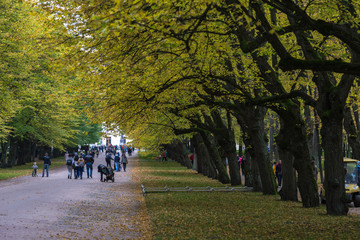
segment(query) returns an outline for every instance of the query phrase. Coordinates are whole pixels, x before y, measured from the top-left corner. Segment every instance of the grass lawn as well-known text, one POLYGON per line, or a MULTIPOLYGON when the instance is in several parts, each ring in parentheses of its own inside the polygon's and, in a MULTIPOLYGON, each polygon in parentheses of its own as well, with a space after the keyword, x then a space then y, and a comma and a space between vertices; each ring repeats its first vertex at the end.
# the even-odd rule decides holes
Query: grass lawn
MULTIPOLYGON (((0 168, 0 180, 23 176, 30 175, 32 174, 32 170, 33 162, 23 165, 19 166, 15 166, 11 168, 0 168)), ((65 164, 64 157, 62 156, 57 158, 51 159, 51 161, 50 170, 57 167, 66 165, 65 164)), ((43 162, 44 161, 41 161, 37 162, 38 167, 38 171, 37 174, 40 175, 42 174, 43 162)))
MULTIPOLYGON (((246 192, 171 192, 167 193, 149 193, 146 197, 146 203, 149 215, 151 219, 155 239, 358 239, 360 227, 360 216, 346 216, 336 217, 326 215, 325 205, 317 208, 303 208, 301 203, 280 201, 280 196, 265 196, 260 193, 246 192)), ((222 184, 185 168, 174 162, 168 162, 140 161, 136 170, 142 184, 146 187, 222 186, 222 184)))

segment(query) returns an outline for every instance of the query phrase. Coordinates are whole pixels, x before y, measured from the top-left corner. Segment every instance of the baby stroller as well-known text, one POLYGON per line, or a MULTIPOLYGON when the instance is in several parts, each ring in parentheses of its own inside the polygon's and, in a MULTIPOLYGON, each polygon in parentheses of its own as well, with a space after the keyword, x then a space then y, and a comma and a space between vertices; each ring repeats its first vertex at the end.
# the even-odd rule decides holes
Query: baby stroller
POLYGON ((110 180, 111 180, 113 183, 115 179, 114 178, 114 173, 112 168, 110 167, 106 167, 105 165, 101 164, 99 165, 98 166, 98 172, 100 172, 100 181, 104 181, 103 182, 110 180))

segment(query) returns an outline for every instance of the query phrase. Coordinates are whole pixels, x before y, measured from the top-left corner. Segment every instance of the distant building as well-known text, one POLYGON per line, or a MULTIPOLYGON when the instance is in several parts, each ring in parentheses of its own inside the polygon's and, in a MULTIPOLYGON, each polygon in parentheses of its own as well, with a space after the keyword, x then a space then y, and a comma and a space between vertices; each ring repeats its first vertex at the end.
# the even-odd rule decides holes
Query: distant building
POLYGON ((121 136, 115 135, 107 134, 107 136, 102 138, 100 144, 103 145, 107 146, 111 144, 112 145, 118 145, 116 146, 127 144, 132 141, 126 138, 128 137, 125 135, 119 135, 121 136))

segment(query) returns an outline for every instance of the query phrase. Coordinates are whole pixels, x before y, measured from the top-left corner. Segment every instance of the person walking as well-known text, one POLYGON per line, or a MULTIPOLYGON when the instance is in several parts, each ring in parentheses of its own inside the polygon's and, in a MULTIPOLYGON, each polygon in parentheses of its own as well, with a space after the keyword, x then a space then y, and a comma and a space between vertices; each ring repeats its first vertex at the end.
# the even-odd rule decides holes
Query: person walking
POLYGON ((32 173, 32 177, 36 177, 37 176, 37 172, 38 166, 35 161, 32 167, 33 171, 32 173))
POLYGON ((80 176, 78 175, 79 173, 79 157, 78 160, 75 160, 75 156, 74 158, 73 164, 74 174, 74 179, 76 179, 80 176))
POLYGON ((122 151, 121 160, 121 162, 123 165, 124 172, 126 172, 126 166, 128 162, 125 152, 126 151, 122 151))
POLYGON ((83 156, 80 156, 78 162, 78 178, 79 176, 81 180, 83 175, 84 170, 85 162, 83 158, 81 157, 83 156))
POLYGON ((72 179, 72 175, 73 165, 74 159, 72 154, 69 154, 67 159, 66 160, 66 165, 68 172, 68 179, 72 179))
POLYGON ((94 158, 90 153, 89 151, 87 155, 86 155, 84 160, 85 162, 87 174, 87 178, 92 178, 93 167, 94 159, 94 158))
POLYGON ((119 152, 115 155, 114 160, 115 168, 116 172, 117 172, 121 171, 120 159, 119 152))
POLYGON ((110 152, 108 152, 105 158, 105 159, 107 166, 107 167, 111 167, 111 160, 113 160, 110 152))
POLYGON ((48 157, 48 153, 45 153, 45 156, 43 158, 44 163, 43 166, 43 170, 42 177, 44 177, 45 171, 46 168, 46 175, 48 178, 49 174, 49 166, 51 165, 51 161, 49 155, 48 157))
POLYGON ((167 161, 167 155, 166 150, 163 150, 162 155, 162 161, 167 161))

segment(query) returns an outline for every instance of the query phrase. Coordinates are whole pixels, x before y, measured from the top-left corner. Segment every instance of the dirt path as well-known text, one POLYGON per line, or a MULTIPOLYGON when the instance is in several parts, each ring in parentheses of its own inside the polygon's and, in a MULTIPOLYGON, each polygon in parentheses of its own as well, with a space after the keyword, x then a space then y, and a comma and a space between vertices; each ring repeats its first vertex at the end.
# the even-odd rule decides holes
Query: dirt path
POLYGON ((129 157, 129 162, 127 172, 115 172, 115 183, 99 182, 100 176, 97 172, 97 165, 104 162, 104 154, 100 154, 99 158, 95 159, 93 178, 86 179, 86 175, 82 180, 68 179, 65 167, 51 171, 48 178, 26 176, 0 182, 0 239, 120 239, 151 239, 150 225, 140 187, 132 170, 136 164, 135 157, 129 157))

